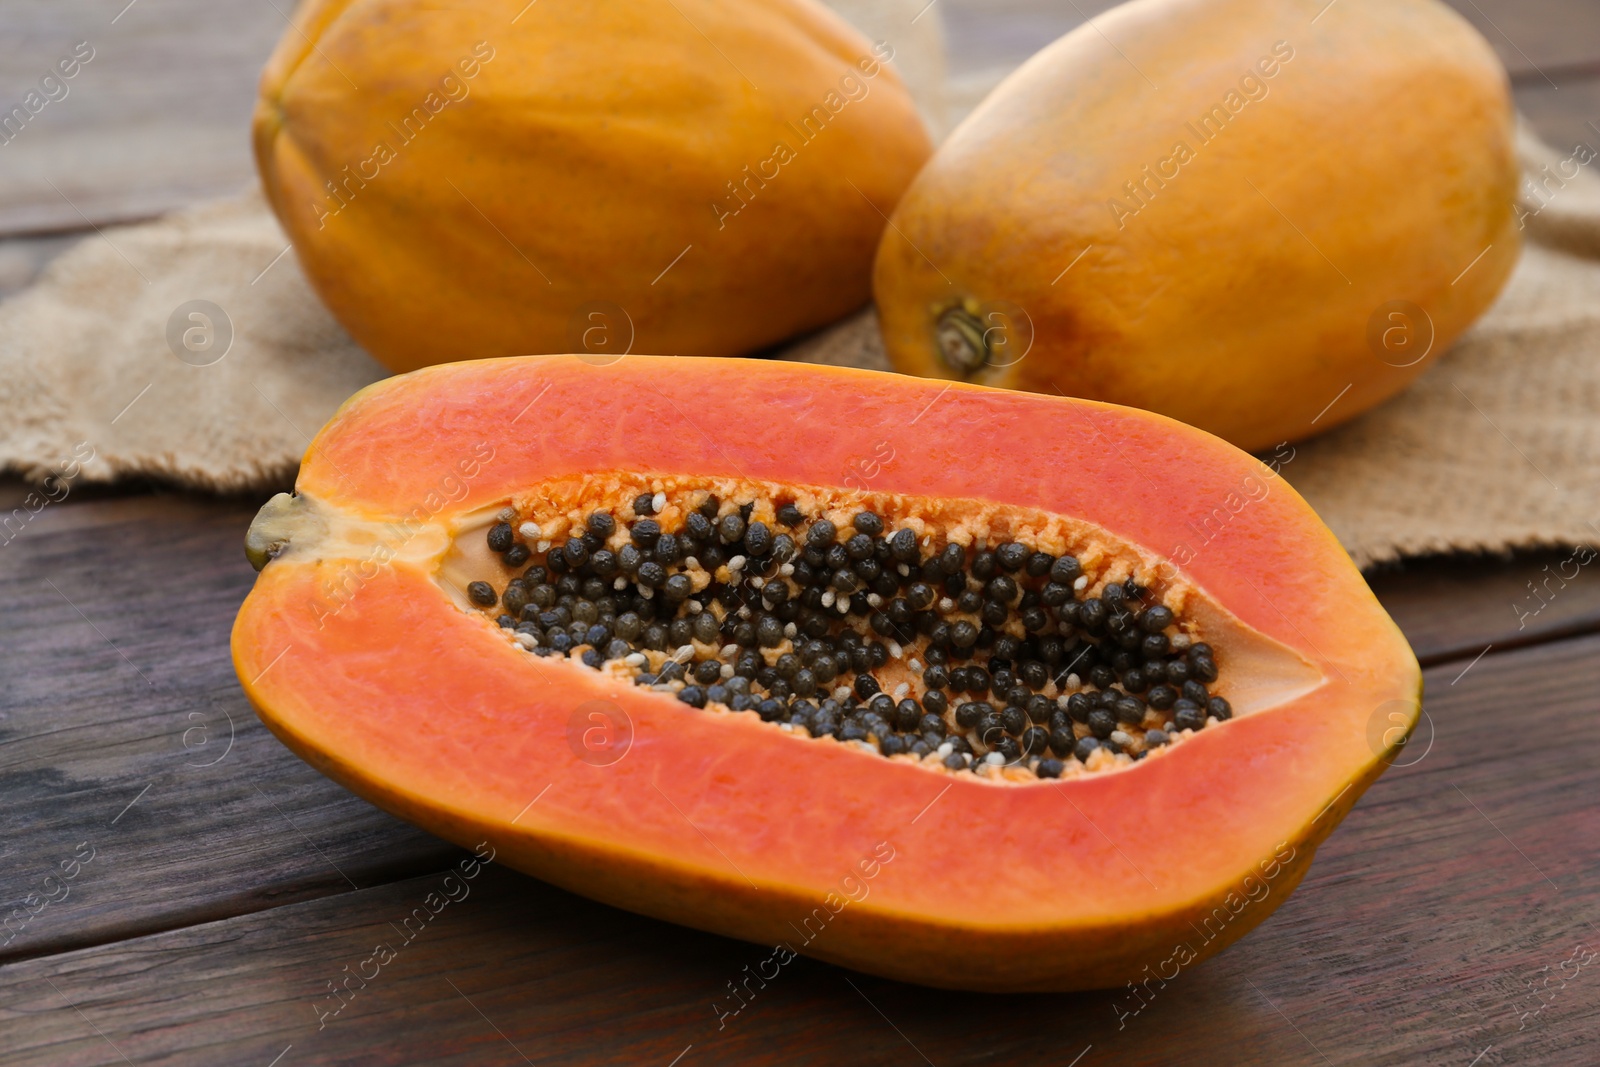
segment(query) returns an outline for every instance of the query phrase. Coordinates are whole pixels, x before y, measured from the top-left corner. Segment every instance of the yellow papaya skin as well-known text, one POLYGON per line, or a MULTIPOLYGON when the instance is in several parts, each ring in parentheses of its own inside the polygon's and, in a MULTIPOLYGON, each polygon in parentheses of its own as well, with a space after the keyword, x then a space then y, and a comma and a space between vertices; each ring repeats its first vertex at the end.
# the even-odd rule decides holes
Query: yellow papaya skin
POLYGON ((943 144, 900 203, 879 248, 874 281, 888 355, 900 371, 1119 403, 1160 411, 1252 450, 1307 436, 1351 418, 1403 389, 1485 310, 1500 291, 1519 253, 1513 119, 1507 75, 1486 42, 1461 18, 1437 0, 1341 0, 1327 7, 1284 0, 1135 0, 1061 38, 1015 72, 943 144))
POLYGON ((747 353, 837 319, 870 300, 872 259, 885 219, 933 147, 883 44, 875 46, 814 0, 673 0, 669 2, 462 0, 437 5, 401 0, 309 0, 299 10, 262 76, 253 145, 266 193, 315 289, 360 344, 395 372, 464 358, 577 351, 610 358, 631 351, 721 356, 747 353))

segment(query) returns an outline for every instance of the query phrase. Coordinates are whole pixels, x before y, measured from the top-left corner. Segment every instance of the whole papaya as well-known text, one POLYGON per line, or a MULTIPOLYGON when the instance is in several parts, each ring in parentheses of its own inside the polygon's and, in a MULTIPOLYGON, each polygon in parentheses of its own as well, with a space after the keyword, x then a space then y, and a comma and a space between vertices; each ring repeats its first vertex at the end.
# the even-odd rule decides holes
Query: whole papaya
POLYGON ((1507 75, 1484 39, 1437 0, 1342 0, 1326 5, 1280 0, 1135 0, 1064 36, 1018 69, 950 136, 903 198, 879 249, 874 282, 888 354, 901 371, 1122 403, 1163 412, 1254 450, 1326 429, 1397 393, 1480 314, 1499 292, 1519 252, 1512 117, 1507 75))
POLYGON ((932 149, 912 101, 889 63, 892 48, 872 45, 815 0, 458 0, 438 5, 405 0, 310 0, 301 7, 263 74, 254 123, 255 153, 267 195, 315 289, 360 344, 396 372, 454 359, 553 352, 739 355, 835 320, 869 300, 872 257, 887 215, 932 149))

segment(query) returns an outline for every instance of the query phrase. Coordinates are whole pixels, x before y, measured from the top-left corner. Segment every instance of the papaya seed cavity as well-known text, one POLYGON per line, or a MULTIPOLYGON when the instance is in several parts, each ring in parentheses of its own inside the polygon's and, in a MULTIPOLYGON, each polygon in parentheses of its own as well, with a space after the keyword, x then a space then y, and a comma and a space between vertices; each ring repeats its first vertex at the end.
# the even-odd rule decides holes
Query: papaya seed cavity
MULTIPOLYGON (((1230 645, 1251 668, 1276 654, 1241 636, 1182 578, 1157 584, 1158 560, 1082 521, 1013 506, 700 477, 642 479, 618 473, 547 485, 457 536, 472 565, 455 567, 462 606, 493 619, 517 645, 534 655, 568 659, 712 712, 752 714, 792 734, 842 743, 946 773, 973 773, 987 781, 1021 783, 1126 767, 1261 704, 1263 696, 1229 677, 1230 645), (1245 693, 1242 706, 1224 693, 1245 693)), ((1290 664, 1276 689, 1310 687, 1290 664)))

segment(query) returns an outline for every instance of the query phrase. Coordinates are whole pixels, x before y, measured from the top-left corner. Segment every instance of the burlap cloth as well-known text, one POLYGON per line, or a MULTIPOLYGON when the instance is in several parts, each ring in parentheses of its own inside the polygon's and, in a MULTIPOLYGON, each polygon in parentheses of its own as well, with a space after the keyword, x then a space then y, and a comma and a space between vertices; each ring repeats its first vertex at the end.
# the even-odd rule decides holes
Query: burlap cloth
MULTIPOLYGON (((262 490, 288 483, 312 435, 347 396, 385 373, 347 337, 310 291, 283 234, 258 194, 252 193, 140 225, 108 228, 60 256, 31 288, 0 304, 0 466, 39 480, 62 474, 77 482, 152 475, 205 490, 262 490)), ((1600 535, 1593 504, 1600 490, 1600 211, 1600 181, 1583 171, 1540 201, 1529 200, 1528 246, 1505 293, 1486 317, 1407 392, 1357 420, 1297 447, 1282 474, 1311 501, 1360 565, 1419 554, 1585 543, 1600 535)), ((790 348, 781 358, 886 369, 873 314, 866 311, 790 348)), ((1533 173, 1568 156, 1523 136, 1524 165, 1533 173)), ((923 108, 937 124, 939 103, 922 90, 923 108)))

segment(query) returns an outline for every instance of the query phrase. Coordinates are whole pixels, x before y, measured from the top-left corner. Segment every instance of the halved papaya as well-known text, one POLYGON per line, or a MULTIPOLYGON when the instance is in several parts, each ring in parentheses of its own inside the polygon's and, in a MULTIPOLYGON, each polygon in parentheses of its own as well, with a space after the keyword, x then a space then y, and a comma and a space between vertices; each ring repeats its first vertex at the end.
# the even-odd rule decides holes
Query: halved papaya
POLYGON ((264 722, 302 758, 377 805, 464 846, 486 841, 512 867, 630 910, 917 983, 982 990, 1070 990, 1136 981, 1215 953, 1259 922, 1300 882, 1314 852, 1416 723, 1420 674, 1414 655, 1329 531, 1268 465, 1197 429, 1132 408, 857 371, 758 361, 635 357, 612 363, 560 355, 450 364, 383 381, 354 396, 311 443, 296 488, 262 508, 246 547, 261 572, 232 632, 236 671, 264 722))

